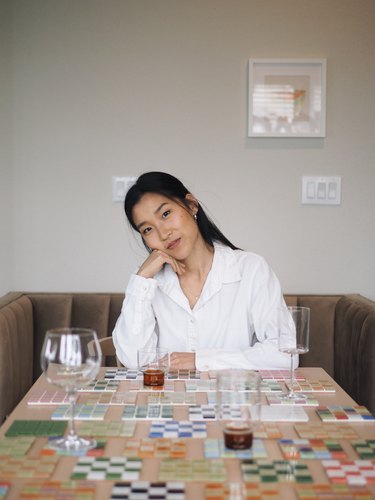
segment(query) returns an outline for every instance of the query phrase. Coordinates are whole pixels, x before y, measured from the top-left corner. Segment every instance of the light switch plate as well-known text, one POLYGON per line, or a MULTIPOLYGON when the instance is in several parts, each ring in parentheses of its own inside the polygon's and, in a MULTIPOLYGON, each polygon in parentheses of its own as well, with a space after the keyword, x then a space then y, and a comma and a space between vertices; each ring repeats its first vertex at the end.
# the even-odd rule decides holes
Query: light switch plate
POLYGON ((341 176, 302 176, 302 204, 339 205, 341 204, 341 176))
POLYGON ((112 202, 123 202, 125 198, 126 194, 129 189, 136 181, 138 177, 130 177, 112 176, 112 202))

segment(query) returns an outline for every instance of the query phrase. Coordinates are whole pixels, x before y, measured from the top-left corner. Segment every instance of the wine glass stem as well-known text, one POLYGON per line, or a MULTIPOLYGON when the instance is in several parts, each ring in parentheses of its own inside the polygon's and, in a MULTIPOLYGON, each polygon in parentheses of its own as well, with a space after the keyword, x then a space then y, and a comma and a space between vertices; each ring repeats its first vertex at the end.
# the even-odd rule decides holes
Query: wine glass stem
POLYGON ((294 394, 294 355, 292 352, 291 357, 290 376, 290 389, 289 396, 295 395, 294 394))
POLYGON ((70 406, 70 413, 69 428, 68 439, 72 440, 76 439, 77 436, 75 428, 74 416, 75 408, 75 392, 69 392, 68 395, 70 406))

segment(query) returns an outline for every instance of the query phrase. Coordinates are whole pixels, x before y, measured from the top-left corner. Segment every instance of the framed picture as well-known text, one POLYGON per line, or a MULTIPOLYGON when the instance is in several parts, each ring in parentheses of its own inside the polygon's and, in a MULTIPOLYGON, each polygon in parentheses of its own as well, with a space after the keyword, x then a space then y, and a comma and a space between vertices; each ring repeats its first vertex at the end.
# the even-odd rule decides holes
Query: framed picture
POLYGON ((248 137, 309 137, 316 138, 325 137, 326 105, 326 59, 249 59, 249 88, 248 111, 248 137))

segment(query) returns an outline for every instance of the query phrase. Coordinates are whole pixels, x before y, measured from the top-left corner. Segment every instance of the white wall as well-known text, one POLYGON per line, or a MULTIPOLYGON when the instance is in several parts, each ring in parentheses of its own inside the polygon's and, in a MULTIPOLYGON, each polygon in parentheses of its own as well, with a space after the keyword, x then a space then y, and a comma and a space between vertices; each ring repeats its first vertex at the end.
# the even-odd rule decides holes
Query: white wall
POLYGON ((10 291, 13 286, 13 268, 14 264, 13 255, 14 244, 13 229, 14 222, 13 217, 13 197, 12 166, 11 107, 12 92, 11 81, 12 77, 11 56, 11 16, 10 1, 0 1, 0 111, 0 227, 0 296, 10 291))
POLYGON ((49 291, 123 291, 131 271, 144 255, 142 247, 128 230, 120 205, 111 202, 111 175, 137 175, 146 170, 161 169, 179 176, 203 202, 227 236, 240 246, 264 255, 277 273, 285 292, 304 293, 358 292, 375 300, 375 195, 374 141, 375 35, 375 2, 371 0, 179 0, 13 0, 14 129, 13 144, 15 213, 14 234, 14 289, 49 291), (247 139, 247 62, 249 57, 290 58, 327 57, 328 73, 326 139, 247 139), (342 175, 342 203, 339 207, 301 206, 301 175, 342 175))

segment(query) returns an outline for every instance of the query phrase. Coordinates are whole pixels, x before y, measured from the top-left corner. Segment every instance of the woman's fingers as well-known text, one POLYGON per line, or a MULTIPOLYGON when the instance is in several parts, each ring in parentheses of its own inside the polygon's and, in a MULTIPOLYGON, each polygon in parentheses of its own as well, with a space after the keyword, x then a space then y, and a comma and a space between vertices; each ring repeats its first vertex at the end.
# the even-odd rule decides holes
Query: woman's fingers
POLYGON ((137 274, 143 277, 148 278, 152 278, 162 269, 165 264, 169 264, 175 272, 179 275, 183 274, 185 270, 185 265, 182 263, 174 259, 170 256, 164 252, 160 250, 153 250, 152 252, 144 262, 140 268, 137 274))

